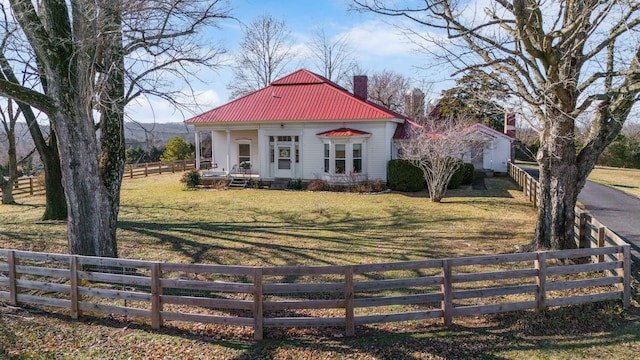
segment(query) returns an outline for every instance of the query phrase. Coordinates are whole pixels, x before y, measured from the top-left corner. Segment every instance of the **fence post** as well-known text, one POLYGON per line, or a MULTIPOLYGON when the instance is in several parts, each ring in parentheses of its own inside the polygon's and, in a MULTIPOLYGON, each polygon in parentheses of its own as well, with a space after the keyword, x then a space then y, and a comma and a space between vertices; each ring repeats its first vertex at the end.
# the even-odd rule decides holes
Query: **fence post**
POLYGON ((153 329, 158 329, 163 325, 162 316, 161 318, 162 304, 161 300, 162 290, 160 280, 162 276, 161 269, 161 264, 157 262, 151 264, 151 303, 151 321, 153 329))
POLYGON ((171 172, 174 173, 175 173, 175 160, 171 162, 171 172))
POLYGON ((9 303, 13 306, 18 306, 17 297, 17 289, 16 282, 17 276, 16 272, 15 251, 11 250, 7 252, 7 256, 9 271, 9 303))
POLYGON ((144 173, 145 177, 148 176, 148 163, 145 163, 145 169, 144 173))
POLYGON ((262 340, 264 335, 264 327, 263 292, 263 269, 260 267, 255 269, 254 274, 254 315, 254 340, 262 340))
MULTIPOLYGON (((606 232, 606 228, 604 227, 599 227, 598 230, 598 235, 597 239, 598 243, 598 248, 601 248, 605 246, 606 232)), ((598 262, 604 262, 604 255, 598 255, 598 262)))
POLYGON ((130 179, 133 179, 133 164, 131 164, 129 165, 130 173, 130 179))
POLYGON ((81 314, 79 307, 79 303, 80 297, 78 290, 78 267, 77 256, 73 255, 70 258, 70 262, 69 266, 70 270, 70 298, 71 302, 70 311, 72 319, 77 320, 81 314))
POLYGON ((348 265, 345 269, 345 286, 344 290, 345 302, 345 336, 354 336, 355 330, 354 302, 354 294, 353 271, 353 267, 348 265))
POLYGON ((34 188, 33 177, 29 177, 29 190, 30 196, 33 196, 34 194, 34 188))
POLYGON ((533 186, 533 207, 536 208, 538 207, 538 182, 536 181, 533 186))
POLYGON ((618 283, 618 289, 623 292, 623 303, 624 309, 628 309, 630 305, 630 297, 631 289, 630 285, 631 265, 631 252, 630 245, 623 245, 623 252, 618 254, 618 260, 623 262, 622 267, 622 283, 618 283))
POLYGON ((183 170, 184 171, 186 171, 186 160, 182 160, 183 170))
POLYGON ((580 212, 579 215, 578 237, 579 244, 579 248, 588 248, 589 243, 585 240, 587 239, 586 234, 586 215, 584 212, 580 212))
POLYGON ((442 271, 443 281, 442 285, 443 299, 441 306, 442 306, 443 314, 444 325, 449 327, 452 323, 453 313, 452 284, 451 280, 452 274, 451 267, 450 263, 448 259, 444 259, 442 265, 442 271))
POLYGON ((160 162, 158 167, 159 169, 159 175, 163 174, 162 173, 162 164, 163 166, 162 162, 160 162))
POLYGON ((536 308, 538 312, 544 310, 546 301, 546 289, 545 291, 546 283, 546 252, 537 252, 537 257, 534 262, 535 269, 537 270, 536 283, 537 287, 536 298, 536 308))

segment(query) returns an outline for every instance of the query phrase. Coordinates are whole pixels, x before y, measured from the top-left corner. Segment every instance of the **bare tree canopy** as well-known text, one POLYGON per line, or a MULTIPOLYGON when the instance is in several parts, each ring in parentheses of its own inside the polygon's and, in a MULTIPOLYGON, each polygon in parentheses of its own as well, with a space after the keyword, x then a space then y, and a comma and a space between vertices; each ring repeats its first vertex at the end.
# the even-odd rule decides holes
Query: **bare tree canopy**
POLYGON ((403 113, 405 105, 405 95, 411 87, 411 79, 399 73, 389 70, 382 70, 384 71, 375 72, 369 76, 368 85, 368 92, 369 100, 396 112, 403 113))
POLYGON ((193 90, 189 84, 199 78, 197 71, 203 68, 214 69, 220 67, 220 59, 225 50, 209 39, 203 38, 200 30, 207 26, 216 27, 219 21, 230 18, 229 11, 225 0, 151 0, 147 1, 137 0, 123 2, 123 46, 125 61, 125 96, 127 104, 142 95, 161 98, 179 109, 193 104, 183 95, 193 95, 193 90))
POLYGON ((356 65, 354 50, 350 48, 345 37, 334 39, 329 38, 323 27, 315 31, 310 45, 311 55, 311 59, 314 69, 326 78, 339 84, 348 82, 349 75, 356 65))
POLYGON ((353 0, 356 8, 410 20, 420 30, 409 29, 425 50, 452 65, 456 72, 483 71, 488 77, 494 72, 507 77, 513 99, 517 102, 524 118, 528 120, 540 135, 540 149, 537 155, 540 171, 541 196, 535 236, 532 245, 537 248, 575 248, 573 224, 576 199, 596 161, 607 145, 615 139, 638 97, 640 89, 640 51, 638 37, 640 2, 628 0, 579 0, 557 1, 526 0, 469 2, 442 0, 384 2, 376 0, 353 0), (577 121, 583 121, 588 128, 586 140, 579 153, 575 138, 577 121))
POLYGON ((231 93, 231 98, 236 98, 269 85, 274 80, 285 74, 288 65, 294 56, 290 42, 290 31, 285 22, 266 14, 257 17, 249 25, 243 26, 244 37, 239 50, 235 57, 235 63, 233 67, 234 79, 227 86, 231 93))
POLYGON ((123 123, 125 103, 137 95, 147 91, 159 91, 158 83, 166 72, 180 73, 187 64, 205 63, 212 58, 205 49, 198 50, 191 46, 191 41, 199 28, 226 14, 215 12, 220 1, 140 0, 123 2, 114 0, 84 1, 46 1, 36 4, 28 0, 11 0, 10 4, 13 15, 35 59, 30 68, 38 77, 39 85, 31 87, 9 79, 0 79, 0 94, 35 108, 47 115, 60 145, 58 149, 68 212, 68 230, 69 252, 77 254, 117 257, 116 226, 119 211, 120 189, 125 160, 123 123), (125 62, 125 56, 130 56, 135 62, 125 62))
POLYGON ((431 201, 440 202, 446 193, 447 187, 453 175, 462 164, 463 155, 471 149, 477 142, 473 133, 464 130, 470 125, 466 119, 458 118, 437 119, 433 117, 426 117, 423 124, 419 126, 415 125, 410 127, 406 139, 398 141, 401 158, 409 161, 416 167, 422 170, 424 178, 427 183, 431 201))

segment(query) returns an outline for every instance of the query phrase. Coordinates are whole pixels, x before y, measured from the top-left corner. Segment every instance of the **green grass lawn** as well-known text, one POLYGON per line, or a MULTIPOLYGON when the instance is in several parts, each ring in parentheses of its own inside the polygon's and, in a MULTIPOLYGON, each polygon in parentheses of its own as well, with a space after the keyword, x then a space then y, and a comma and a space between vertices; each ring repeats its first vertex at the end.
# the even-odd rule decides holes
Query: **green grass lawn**
MULTIPOLYGON (((439 204, 430 202, 426 193, 407 194, 391 193, 368 195, 345 193, 255 190, 185 191, 177 174, 158 176, 124 182, 118 232, 119 257, 127 258, 179 262, 194 262, 248 265, 313 265, 379 262, 512 252, 516 246, 528 243, 533 233, 535 213, 508 178, 496 178, 488 181, 488 191, 454 190, 439 204)), ((64 222, 37 221, 42 211, 41 198, 26 198, 29 203, 13 206, 0 206, 0 219, 4 225, 0 232, 0 247, 53 252, 66 252, 66 226, 64 222)))
POLYGON ((640 198, 640 169, 628 169, 618 168, 602 167, 598 166, 590 173, 589 180, 614 187, 620 190, 640 198))
MULTIPOLYGON (((513 252, 517 245, 527 244, 532 237, 536 213, 508 178, 487 179, 488 190, 474 191, 466 188, 450 191, 441 204, 430 203, 427 193, 408 194, 386 193, 373 195, 256 190, 227 191, 184 191, 177 174, 124 181, 118 235, 119 257, 160 261, 255 265, 312 265, 366 263, 513 252)), ((254 343, 250 329, 194 324, 175 324, 157 331, 134 318, 114 317, 85 317, 72 322, 67 315, 8 307, 0 302, 0 358, 19 359, 321 359, 445 359, 532 358, 564 359, 608 357, 618 359, 635 358, 640 351, 640 324, 636 305, 627 313, 621 312, 618 304, 608 303, 548 310, 541 315, 530 312, 456 318, 452 328, 443 327, 439 321, 395 323, 360 328, 355 338, 342 338, 330 330, 269 330, 266 342, 254 343)), ((64 222, 40 221, 43 197, 32 197, 17 206, 0 206, 0 247, 66 253, 66 226, 64 222)))

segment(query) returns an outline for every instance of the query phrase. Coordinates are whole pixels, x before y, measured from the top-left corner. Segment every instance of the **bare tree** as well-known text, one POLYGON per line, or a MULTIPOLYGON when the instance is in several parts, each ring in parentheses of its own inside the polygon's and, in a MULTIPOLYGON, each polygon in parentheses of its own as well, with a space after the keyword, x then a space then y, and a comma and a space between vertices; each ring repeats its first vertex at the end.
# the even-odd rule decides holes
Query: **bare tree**
POLYGON ((356 64, 354 51, 349 47, 346 37, 341 37, 334 40, 328 37, 323 27, 319 28, 313 34, 312 41, 310 45, 312 62, 316 70, 326 78, 339 84, 349 81, 349 74, 356 64))
POLYGON ((447 187, 453 175, 462 164, 463 155, 476 144, 476 140, 471 133, 464 131, 469 122, 458 119, 438 119, 431 117, 426 117, 424 125, 412 125, 407 132, 407 138, 397 142, 401 158, 409 161, 415 166, 422 170, 428 189, 431 201, 439 203, 446 194, 447 187))
POLYGON ((15 203, 13 195, 13 188, 15 183, 18 178, 17 165, 16 142, 16 122, 20 114, 19 109, 14 109, 14 101, 7 99, 5 108, 0 108, 0 121, 3 125, 3 129, 6 135, 8 144, 8 176, 6 180, 1 172, 0 175, 0 187, 2 191, 2 204, 11 204, 15 203))
POLYGON ((31 106, 47 115, 53 126, 53 132, 61 145, 59 149, 68 214, 68 230, 69 252, 79 254, 117 257, 116 224, 119 211, 120 188, 125 159, 123 126, 124 106, 132 96, 126 81, 141 83, 149 76, 159 75, 153 71, 161 69, 157 64, 149 67, 134 66, 132 72, 125 72, 125 56, 133 54, 140 49, 149 59, 164 58, 167 65, 187 63, 171 58, 176 55, 170 49, 183 49, 199 28, 218 18, 216 1, 130 1, 125 3, 115 0, 89 1, 82 0, 69 2, 47 1, 36 5, 26 0, 15 0, 10 2, 15 19, 24 34, 36 60, 32 67, 38 73, 40 88, 30 88, 15 82, 0 79, 0 94, 31 106), (145 23, 146 30, 133 25, 145 23), (94 110, 100 118, 95 123, 94 110), (99 129, 100 137, 96 136, 95 129, 99 129), (131 75, 138 70, 138 76, 131 75))
POLYGON ((399 73, 389 70, 384 70, 379 72, 375 72, 369 77, 368 86, 368 99, 373 102, 383 106, 389 109, 400 113, 404 113, 405 101, 405 95, 411 87, 411 79, 399 73))
MULTIPOLYGON (((42 218, 44 220, 62 220, 67 218, 67 209, 64 189, 62 183, 62 174, 57 144, 57 139, 50 123, 49 126, 47 139, 38 122, 38 114, 29 104, 22 102, 16 102, 22 117, 27 123, 29 131, 44 167, 45 179, 45 208, 42 218)), ((1 31, 3 38, 0 48, 0 79, 32 89, 41 87, 40 80, 33 51, 27 44, 22 33, 15 22, 7 12, 4 5, 0 5, 0 10, 2 14, 1 31), (19 69, 17 75, 13 68, 19 69)))
POLYGON ((485 5, 451 0, 426 1, 419 5, 407 1, 395 2, 391 5, 375 0, 353 0, 358 8, 410 20, 422 30, 426 27, 433 31, 420 33, 413 28, 413 34, 423 41, 424 49, 453 65, 458 72, 481 70, 488 76, 495 72, 507 77, 512 96, 517 99, 524 110, 523 115, 539 133, 540 143, 537 159, 540 169, 540 201, 535 235, 532 244, 533 248, 574 248, 574 209, 578 195, 601 153, 620 131, 638 97, 640 90, 640 50, 636 36, 640 23, 640 2, 626 0, 590 1, 492 0, 485 5), (586 141, 579 151, 576 145, 576 124, 582 120, 589 126, 586 141))
POLYGON ((285 22, 276 19, 270 15, 266 14, 256 18, 249 25, 243 26, 244 38, 235 57, 235 63, 233 67, 234 79, 226 86, 231 92, 231 98, 236 98, 269 85, 273 81, 285 73, 287 66, 294 56, 289 40, 290 32, 285 22))

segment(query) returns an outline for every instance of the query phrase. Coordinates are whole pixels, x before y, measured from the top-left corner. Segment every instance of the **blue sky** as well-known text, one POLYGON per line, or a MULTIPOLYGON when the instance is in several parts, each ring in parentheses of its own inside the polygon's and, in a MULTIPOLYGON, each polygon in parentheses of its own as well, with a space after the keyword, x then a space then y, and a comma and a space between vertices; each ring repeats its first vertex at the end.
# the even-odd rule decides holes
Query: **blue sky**
MULTIPOLYGON (((434 94, 452 85, 448 72, 421 69, 429 66, 429 62, 425 55, 415 51, 415 45, 411 44, 391 22, 397 19, 369 13, 362 13, 349 10, 350 0, 232 0, 230 4, 233 16, 243 23, 248 24, 256 17, 263 14, 269 14, 278 19, 285 21, 291 32, 291 40, 298 56, 289 65, 289 72, 305 67, 313 71, 308 59, 304 55, 305 44, 309 44, 313 31, 322 27, 329 38, 344 37, 354 51, 355 59, 362 68, 367 71, 393 70, 420 81, 434 82, 432 87, 434 94)), ((191 112, 178 113, 170 104, 154 99, 149 99, 138 105, 132 105, 128 110, 130 117, 140 122, 180 122, 195 114, 226 103, 229 99, 229 93, 225 86, 233 79, 231 70, 227 65, 215 71, 200 71, 201 81, 194 81, 190 85, 197 90, 199 108, 191 112)), ((237 51, 243 35, 238 21, 228 20, 219 24, 221 28, 208 30, 203 36, 212 43, 219 43, 229 52, 224 58, 228 65, 232 60, 232 55, 237 51)))

